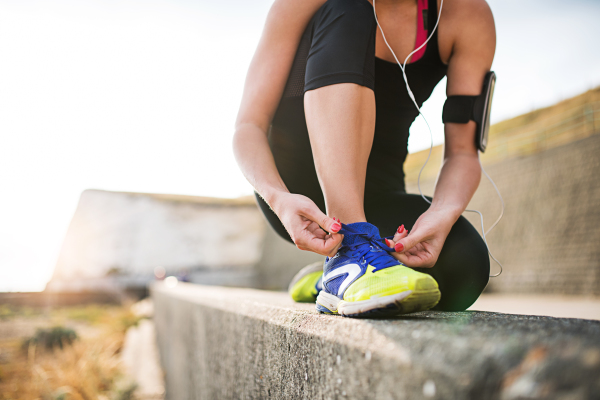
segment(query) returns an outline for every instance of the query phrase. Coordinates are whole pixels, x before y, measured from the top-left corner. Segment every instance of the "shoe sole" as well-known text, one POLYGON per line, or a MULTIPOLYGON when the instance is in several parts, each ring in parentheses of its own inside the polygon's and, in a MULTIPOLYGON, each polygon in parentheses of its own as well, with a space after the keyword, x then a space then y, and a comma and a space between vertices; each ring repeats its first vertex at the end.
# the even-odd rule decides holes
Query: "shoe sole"
POLYGON ((405 314, 427 310, 434 307, 439 302, 441 295, 436 282, 430 279, 420 279, 416 284, 416 289, 382 297, 360 301, 350 302, 339 299, 337 296, 321 291, 317 299, 317 310, 322 313, 329 314, 336 314, 348 317, 360 318, 371 317, 386 317, 405 314))

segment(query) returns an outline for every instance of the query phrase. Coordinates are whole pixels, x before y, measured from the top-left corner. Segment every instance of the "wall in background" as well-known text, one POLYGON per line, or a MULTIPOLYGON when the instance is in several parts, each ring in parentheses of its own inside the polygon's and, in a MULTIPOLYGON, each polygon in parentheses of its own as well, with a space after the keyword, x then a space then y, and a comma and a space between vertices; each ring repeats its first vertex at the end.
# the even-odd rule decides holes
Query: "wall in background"
MULTIPOLYGON (((505 216, 488 238, 492 252, 505 268, 501 277, 491 279, 487 290, 510 293, 549 293, 600 296, 600 177, 600 90, 596 89, 548 108, 536 111, 495 125, 490 140, 490 148, 482 157, 483 164, 501 192, 506 205, 505 216)), ((494 222, 501 210, 500 200, 489 181, 483 175, 481 184, 469 207, 483 212, 486 229, 494 222)), ((433 194, 435 176, 441 163, 443 148, 434 148, 433 161, 424 172, 421 184, 424 194, 433 194)), ((409 192, 417 193, 416 176, 428 152, 409 154, 407 188, 409 192)), ((476 213, 464 213, 466 217, 480 230, 480 219, 476 213)), ((492 262, 492 270, 497 272, 498 266, 492 262)))

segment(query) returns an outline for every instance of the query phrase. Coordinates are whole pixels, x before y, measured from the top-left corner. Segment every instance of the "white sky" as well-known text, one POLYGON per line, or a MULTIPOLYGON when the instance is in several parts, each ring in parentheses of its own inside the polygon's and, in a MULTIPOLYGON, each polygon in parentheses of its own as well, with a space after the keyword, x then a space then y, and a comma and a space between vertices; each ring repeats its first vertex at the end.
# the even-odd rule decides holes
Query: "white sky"
MULTIPOLYGON (((0 291, 42 290, 51 273, 80 193, 86 188, 231 197, 252 193, 233 160, 230 143, 247 67, 256 47, 271 0, 223 0, 219 1, 163 0, 1 0, 0 13, 0 291)), ((493 69, 499 74, 492 118, 495 122, 564 99, 600 84, 600 57, 597 41, 600 36, 600 2, 589 0, 490 0, 498 31, 498 46, 493 69)), ((441 110, 445 98, 443 81, 423 110, 434 131, 434 144, 443 142, 441 110)), ((409 149, 414 152, 429 146, 429 136, 422 120, 413 126, 409 149)))

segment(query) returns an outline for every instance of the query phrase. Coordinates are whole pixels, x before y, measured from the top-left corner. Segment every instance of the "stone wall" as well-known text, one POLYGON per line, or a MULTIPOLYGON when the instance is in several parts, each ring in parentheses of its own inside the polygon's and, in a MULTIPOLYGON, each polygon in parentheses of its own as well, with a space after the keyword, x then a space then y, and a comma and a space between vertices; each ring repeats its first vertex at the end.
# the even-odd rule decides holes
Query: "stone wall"
MULTIPOLYGON (((504 265, 504 273, 499 277, 491 279, 487 290, 510 293, 552 293, 600 296, 600 190, 600 135, 594 135, 571 143, 533 154, 508 159, 484 166, 503 196, 506 208, 504 217, 499 224, 489 235, 489 244, 493 254, 504 265)), ((482 181, 469 207, 483 212, 487 229, 501 212, 500 200, 488 180, 482 176, 482 181)), ((434 179, 422 179, 421 186, 426 194, 433 194, 434 179)), ((479 229, 480 221, 478 214, 464 213, 466 217, 479 229)), ((409 192, 419 193, 414 182, 407 186, 409 192)), ((493 273, 499 267, 492 262, 493 273)))

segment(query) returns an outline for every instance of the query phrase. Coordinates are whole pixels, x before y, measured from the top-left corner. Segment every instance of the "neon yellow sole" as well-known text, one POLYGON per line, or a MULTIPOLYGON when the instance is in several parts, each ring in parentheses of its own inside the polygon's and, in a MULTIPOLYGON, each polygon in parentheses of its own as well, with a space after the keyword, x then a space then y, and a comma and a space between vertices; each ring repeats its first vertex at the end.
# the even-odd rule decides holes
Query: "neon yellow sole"
POLYGON ((322 313, 329 314, 337 314, 348 317, 380 317, 402 315, 421 311, 425 311, 435 307, 441 298, 441 294, 436 281, 428 275, 416 281, 414 290, 408 290, 387 296, 375 297, 366 300, 354 301, 347 301, 339 299, 337 296, 322 291, 317 298, 317 310, 322 313))

